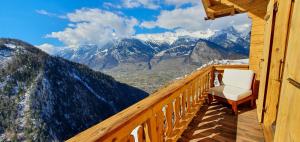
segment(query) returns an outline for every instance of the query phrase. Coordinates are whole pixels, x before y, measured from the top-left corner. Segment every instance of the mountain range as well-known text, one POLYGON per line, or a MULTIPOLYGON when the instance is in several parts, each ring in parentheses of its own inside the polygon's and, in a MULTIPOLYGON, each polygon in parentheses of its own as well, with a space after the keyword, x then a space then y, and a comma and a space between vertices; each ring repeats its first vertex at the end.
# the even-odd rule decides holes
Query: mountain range
POLYGON ((100 47, 92 44, 88 45, 83 45, 75 49, 69 48, 59 51, 56 55, 67 59, 87 65, 96 70, 102 70, 116 68, 125 64, 130 64, 137 69, 143 67, 143 69, 151 69, 153 65, 159 63, 160 61, 175 58, 182 58, 184 64, 191 60, 189 63, 200 65, 212 59, 227 58, 232 59, 244 57, 248 56, 249 50, 249 39, 250 33, 246 34, 239 32, 232 27, 228 27, 228 28, 218 31, 205 39, 187 36, 180 36, 175 41, 171 42, 167 40, 165 41, 160 40, 160 41, 148 39, 128 38, 110 42, 105 45, 100 47), (204 53, 202 55, 196 52, 204 53))
POLYGON ((167 38, 166 35, 158 39, 152 37, 148 38, 142 37, 144 38, 139 37, 122 39, 107 43, 105 46, 99 46, 91 44, 87 45, 83 45, 77 48, 66 48, 56 53, 56 56, 62 57, 66 59, 86 65, 95 70, 102 71, 113 76, 118 80, 145 90, 150 93, 151 93, 171 80, 193 71, 198 67, 212 60, 219 59, 235 59, 248 58, 249 50, 250 32, 246 30, 245 32, 239 32, 233 27, 230 27, 211 33, 201 33, 201 36, 187 36, 171 37, 167 38))
MULTIPOLYGON (((113 78, 100 72, 94 71, 86 66, 63 59, 64 58, 50 56, 39 49, 19 40, 11 39, 0 39, 0 134, 0 141, 61 141, 65 140, 120 111, 138 101, 149 95, 144 91, 117 81, 113 78)), ((83 49, 90 49, 88 48, 83 48, 81 52, 83 55, 90 56, 83 49)))

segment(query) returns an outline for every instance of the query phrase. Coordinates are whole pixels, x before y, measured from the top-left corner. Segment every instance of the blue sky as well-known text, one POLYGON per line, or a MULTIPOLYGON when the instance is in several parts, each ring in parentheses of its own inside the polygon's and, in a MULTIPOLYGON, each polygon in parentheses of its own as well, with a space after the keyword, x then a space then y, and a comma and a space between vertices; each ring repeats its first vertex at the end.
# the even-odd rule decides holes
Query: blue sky
POLYGON ((212 21, 207 21, 203 20, 205 14, 200 0, 1 0, 0 11, 0 37, 7 37, 20 39, 35 45, 59 46, 76 47, 82 44, 96 44, 101 45, 110 40, 141 35, 171 33, 183 32, 188 33, 198 31, 216 30, 224 28, 228 26, 234 26, 239 29, 248 28, 250 24, 249 20, 245 14, 243 15, 220 19, 212 21))

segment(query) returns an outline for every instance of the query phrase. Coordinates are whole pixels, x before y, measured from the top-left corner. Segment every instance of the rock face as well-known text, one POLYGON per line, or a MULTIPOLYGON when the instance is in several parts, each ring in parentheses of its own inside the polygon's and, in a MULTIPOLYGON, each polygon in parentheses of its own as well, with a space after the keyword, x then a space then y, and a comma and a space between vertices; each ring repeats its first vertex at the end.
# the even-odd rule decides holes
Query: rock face
POLYGON ((227 49, 236 53, 247 55, 249 54, 250 38, 250 32, 247 31, 243 33, 240 33, 232 27, 229 27, 217 32, 213 35, 213 36, 209 38, 210 41, 215 43, 227 49))
MULTIPOLYGON (((7 39, 0 39, 0 141, 62 141, 69 138, 74 135, 107 118, 149 95, 144 91, 116 81, 111 77, 102 73, 91 70, 87 66, 72 62, 59 57, 53 57, 30 45, 19 40, 7 39)), ((77 51, 82 54, 87 54, 90 52, 84 51, 77 51)), ((86 49, 93 51, 93 47, 86 49)), ((142 56, 148 59, 148 55, 142 56)), ((91 55, 86 55, 87 58, 91 55)))

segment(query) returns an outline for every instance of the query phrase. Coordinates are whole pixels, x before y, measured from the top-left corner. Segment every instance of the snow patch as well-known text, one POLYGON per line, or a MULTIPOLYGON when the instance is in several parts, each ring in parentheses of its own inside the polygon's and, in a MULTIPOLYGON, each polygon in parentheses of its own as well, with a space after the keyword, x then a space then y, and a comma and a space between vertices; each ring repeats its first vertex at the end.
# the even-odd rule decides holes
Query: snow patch
POLYGON ((5 46, 10 48, 13 49, 17 48, 17 46, 13 44, 4 44, 5 46))
MULTIPOLYGON (((249 64, 249 59, 240 59, 236 60, 213 60, 205 64, 204 64, 200 67, 195 70, 200 70, 210 65, 245 65, 249 64)), ((183 79, 183 78, 188 76, 190 74, 187 74, 181 77, 177 77, 175 80, 183 79)))
MULTIPOLYGON (((24 137, 24 131, 23 131, 28 120, 28 115, 30 115, 29 111, 30 109, 30 96, 32 92, 33 89, 34 91, 35 83, 32 83, 28 89, 29 90, 26 90, 25 94, 20 97, 20 101, 17 106, 18 109, 17 113, 17 117, 16 122, 18 125, 18 130, 21 131, 17 133, 18 137, 24 137)), ((37 82, 37 80, 43 75, 40 73, 33 82, 37 82)))
POLYGON ((115 107, 112 102, 108 101, 104 98, 99 95, 85 82, 78 76, 74 73, 72 73, 71 76, 80 82, 94 95, 99 99, 103 101, 104 102, 108 103, 111 107, 115 113, 118 112, 116 108, 115 107))
POLYGON ((199 70, 207 66, 212 65, 240 65, 249 64, 249 59, 240 59, 236 60, 213 60, 209 62, 208 63, 201 66, 202 67, 197 68, 197 70, 199 70))
POLYGON ((106 53, 108 52, 108 49, 105 49, 99 52, 106 53))

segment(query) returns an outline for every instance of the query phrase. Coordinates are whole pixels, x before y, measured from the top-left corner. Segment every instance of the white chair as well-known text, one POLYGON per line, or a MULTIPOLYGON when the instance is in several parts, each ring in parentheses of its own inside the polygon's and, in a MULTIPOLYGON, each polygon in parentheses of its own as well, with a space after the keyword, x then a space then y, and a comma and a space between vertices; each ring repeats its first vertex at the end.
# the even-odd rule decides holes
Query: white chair
POLYGON ((213 98, 220 101, 224 101, 230 104, 235 115, 237 115, 238 111, 237 107, 238 105, 248 101, 251 101, 251 105, 253 108, 254 102, 254 96, 252 93, 253 84, 254 80, 254 72, 251 70, 243 70, 229 69, 225 69, 224 72, 222 80, 223 85, 215 87, 209 89, 208 92, 208 100, 209 104, 212 102, 213 98))

